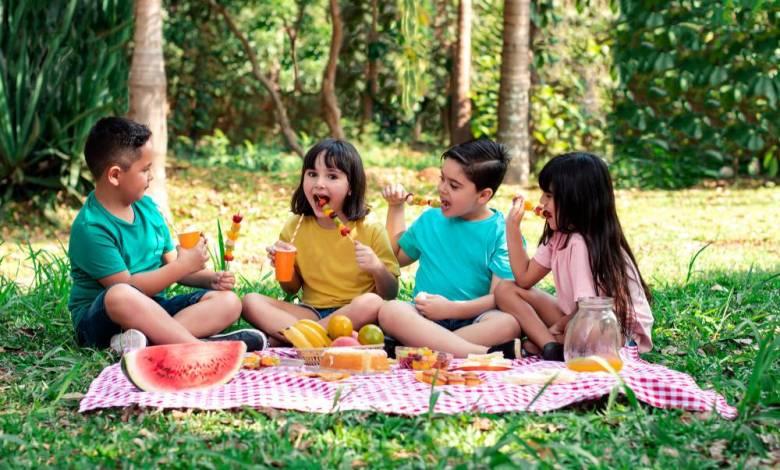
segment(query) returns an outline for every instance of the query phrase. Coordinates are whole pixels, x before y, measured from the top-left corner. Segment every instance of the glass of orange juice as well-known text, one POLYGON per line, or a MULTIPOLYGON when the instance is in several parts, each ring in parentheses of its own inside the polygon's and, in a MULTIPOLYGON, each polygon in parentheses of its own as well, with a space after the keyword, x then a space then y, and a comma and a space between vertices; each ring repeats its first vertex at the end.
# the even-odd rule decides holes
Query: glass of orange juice
POLYGON ((192 248, 196 246, 201 236, 201 232, 193 227, 189 227, 178 234, 179 245, 183 248, 188 249, 192 248))

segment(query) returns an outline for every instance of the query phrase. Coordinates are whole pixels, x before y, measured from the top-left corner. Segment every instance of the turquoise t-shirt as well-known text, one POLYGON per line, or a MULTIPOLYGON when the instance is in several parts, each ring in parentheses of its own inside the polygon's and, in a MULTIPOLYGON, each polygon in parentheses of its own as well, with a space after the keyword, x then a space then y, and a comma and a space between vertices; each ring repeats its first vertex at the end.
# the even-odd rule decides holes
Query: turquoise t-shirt
POLYGON ((508 254, 505 232, 505 222, 503 214, 491 208, 492 215, 486 219, 475 221, 445 217, 439 209, 427 209, 400 238, 399 245, 409 257, 419 261, 413 296, 421 292, 441 295, 450 300, 457 301, 470 300, 489 294, 493 274, 503 279, 513 279, 508 254))
POLYGON ((97 280, 126 270, 133 274, 155 270, 162 266, 162 255, 175 249, 169 230, 155 202, 147 196, 132 204, 135 218, 132 224, 109 213, 96 198, 93 191, 88 196, 85 203, 72 223, 68 253, 70 259, 73 284, 68 305, 74 326, 78 325, 81 318, 95 299, 105 288, 97 280))

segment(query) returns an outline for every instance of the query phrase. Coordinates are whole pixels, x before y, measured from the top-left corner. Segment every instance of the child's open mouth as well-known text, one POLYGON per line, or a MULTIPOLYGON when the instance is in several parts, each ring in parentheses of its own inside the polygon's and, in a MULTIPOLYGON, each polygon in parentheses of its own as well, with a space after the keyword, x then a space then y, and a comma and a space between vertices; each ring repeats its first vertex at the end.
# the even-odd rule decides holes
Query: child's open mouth
POLYGON ((319 208, 321 208, 325 206, 329 202, 329 198, 328 196, 318 195, 313 195, 313 197, 314 201, 319 208))
POLYGON ((442 211, 446 211, 447 210, 451 207, 451 203, 450 202, 445 200, 441 200, 440 202, 441 206, 440 206, 442 211))

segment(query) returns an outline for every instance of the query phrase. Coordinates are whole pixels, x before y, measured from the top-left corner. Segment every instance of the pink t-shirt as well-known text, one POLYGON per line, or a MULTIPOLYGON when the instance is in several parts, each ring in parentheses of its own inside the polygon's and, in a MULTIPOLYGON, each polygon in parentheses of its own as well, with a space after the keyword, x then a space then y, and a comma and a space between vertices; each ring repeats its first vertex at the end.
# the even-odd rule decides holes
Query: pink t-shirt
MULTIPOLYGON (((590 267, 588 250, 584 238, 578 233, 571 234, 568 243, 562 248, 567 235, 555 232, 547 245, 539 245, 533 259, 540 265, 552 271, 559 306, 564 313, 571 314, 576 312, 578 299, 584 297, 591 297, 599 295, 595 289, 593 276, 590 267)), ((642 353, 648 351, 652 348, 651 332, 653 323, 653 317, 648 301, 638 280, 639 276, 632 262, 626 257, 629 267, 629 289, 635 315, 635 328, 634 339, 642 353)))

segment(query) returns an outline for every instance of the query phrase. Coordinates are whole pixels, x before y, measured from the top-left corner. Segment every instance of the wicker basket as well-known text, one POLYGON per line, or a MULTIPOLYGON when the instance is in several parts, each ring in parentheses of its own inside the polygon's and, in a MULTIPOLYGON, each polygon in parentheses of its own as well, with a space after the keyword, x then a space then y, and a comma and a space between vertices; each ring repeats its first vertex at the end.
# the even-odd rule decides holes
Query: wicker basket
MULTIPOLYGON (((299 349, 295 349, 299 358, 303 360, 305 365, 310 366, 319 366, 322 357, 325 350, 330 348, 321 348, 299 349)), ((384 345, 382 344, 378 344, 374 345, 370 345, 350 346, 350 348, 359 349, 383 349, 384 345)))

